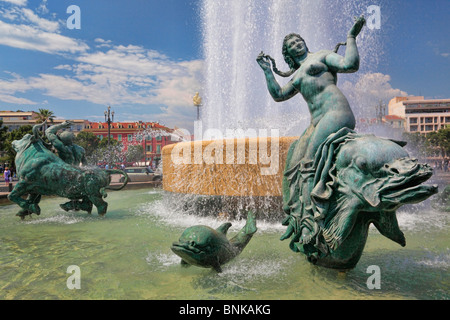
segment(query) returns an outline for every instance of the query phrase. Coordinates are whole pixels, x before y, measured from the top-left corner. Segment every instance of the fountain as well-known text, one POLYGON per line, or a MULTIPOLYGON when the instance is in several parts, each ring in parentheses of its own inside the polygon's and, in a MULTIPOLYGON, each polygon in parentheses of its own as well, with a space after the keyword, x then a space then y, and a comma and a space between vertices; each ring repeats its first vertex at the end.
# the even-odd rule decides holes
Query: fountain
MULTIPOLYGON (((278 61, 282 61, 281 49, 283 37, 290 32, 299 30, 308 43, 309 48, 334 48, 336 44, 343 41, 352 15, 366 11, 370 3, 363 1, 356 4, 348 2, 300 1, 293 0, 205 1, 201 5, 205 63, 205 83, 201 121, 195 124, 195 143, 186 142, 182 145, 166 147, 163 152, 165 179, 164 188, 176 204, 182 203, 185 209, 204 214, 223 214, 245 217, 247 209, 253 208, 265 213, 266 217, 274 219, 282 217, 282 174, 289 146, 309 124, 309 113, 306 103, 300 98, 284 102, 282 106, 276 105, 268 92, 260 70, 254 59, 262 48, 278 61), (210 160, 203 162, 199 157, 200 153, 210 160), (222 172, 215 175, 208 174, 214 170, 222 172), (210 145, 212 139, 221 145, 210 145)), ((378 58, 382 53, 382 44, 376 35, 367 36, 363 33, 358 39, 360 45, 361 67, 363 72, 376 68, 378 58)), ((368 111, 356 109, 354 114, 363 115, 368 111)))
MULTIPOLYGON (((204 1, 207 93, 206 105, 214 106, 204 116, 209 127, 206 136, 214 136, 215 140, 199 140, 170 147, 163 150, 164 176, 164 189, 175 194, 190 194, 198 197, 184 199, 185 204, 194 204, 194 211, 236 217, 244 210, 256 210, 260 218, 278 218, 277 213, 284 212, 287 216, 283 222, 287 230, 280 240, 291 239, 290 247, 294 252, 303 252, 309 261, 326 267, 346 270, 356 267, 366 243, 369 226, 373 223, 382 234, 405 247, 405 237, 398 227, 396 210, 406 204, 421 202, 437 192, 437 186, 420 186, 432 176, 432 169, 426 164, 420 164, 403 150, 404 143, 355 133, 356 120, 348 101, 337 86, 337 73, 354 73, 360 69, 360 56, 356 40, 366 22, 363 16, 358 17, 347 33, 347 41, 338 43, 333 50, 311 51, 300 34, 290 33, 284 38, 282 46, 283 59, 289 66, 288 72, 279 71, 274 58, 261 52, 255 59, 264 72, 268 92, 275 101, 284 103, 300 92, 308 106, 312 120, 299 139, 283 138, 281 146, 279 136, 234 139, 233 132, 243 131, 242 125, 255 122, 255 114, 262 114, 257 108, 265 105, 253 94, 262 95, 246 83, 254 83, 255 73, 250 71, 250 61, 244 57, 252 52, 259 36, 268 41, 274 41, 266 29, 280 31, 272 26, 286 23, 290 19, 271 20, 269 12, 275 12, 277 17, 292 11, 295 7, 293 3, 270 2, 256 7, 252 1, 243 3, 231 2, 227 9, 234 14, 222 16, 216 2, 204 1), (218 34, 224 29, 212 22, 219 21, 232 31, 224 34, 218 34), (274 74, 290 78, 290 82, 279 84, 274 74), (346 46, 344 55, 337 54, 341 45, 346 46), (262 11, 264 17, 259 24, 256 18, 262 11), (269 162, 270 168, 262 167, 269 162), (287 154, 280 149, 289 149, 287 154)), ((279 128, 289 127, 291 121, 284 119, 277 124, 279 128)), ((319 6, 309 6, 318 14, 323 7, 319 6)))
MULTIPOLYGON (((443 212, 431 209, 428 203, 404 207, 397 212, 398 224, 409 243, 405 249, 388 240, 373 228, 369 228, 367 242, 359 263, 344 275, 334 270, 315 266, 293 254, 284 242, 278 240, 285 230, 278 219, 282 217, 282 175, 290 146, 307 122, 309 117, 298 117, 297 100, 294 112, 289 112, 289 106, 282 111, 270 100, 253 106, 232 104, 232 108, 245 110, 240 120, 225 120, 229 113, 208 96, 204 105, 214 107, 221 119, 215 134, 223 132, 225 150, 205 139, 190 143, 181 143, 164 150, 164 191, 154 188, 113 192, 108 195, 109 210, 106 219, 93 215, 62 212, 58 205, 61 199, 57 197, 44 197, 39 205, 46 214, 21 221, 14 217, 17 208, 15 204, 0 205, 0 299, 68 299, 72 300, 105 299, 203 300, 202 305, 211 300, 231 300, 384 299, 449 299, 449 275, 450 257, 448 237, 449 215, 443 212), (231 237, 244 227, 245 221, 239 218, 250 207, 267 213, 266 219, 258 215, 258 230, 240 256, 222 267, 222 273, 200 268, 180 268, 180 258, 171 252, 170 244, 187 228, 201 224, 217 229, 228 219, 234 224, 228 232, 231 237), (81 270, 80 289, 68 287, 74 266, 81 270), (250 137, 229 137, 225 134, 228 127, 233 135, 241 128, 243 133, 254 127, 250 137), (195 148, 202 151, 209 163, 195 164, 195 148), (375 287, 370 285, 373 267, 377 268, 381 286, 375 287), (277 144, 279 153, 271 154, 272 146, 277 144), (227 153, 234 164, 227 169, 227 153), (223 164, 208 161, 220 156, 223 164), (208 183, 199 189, 200 177, 208 183), (212 215, 199 215, 198 210, 212 215), (225 174, 231 175, 233 179, 225 179, 225 174), (221 168, 221 174, 212 174, 221 168), (177 146, 179 153, 172 152, 177 146)), ((306 17, 317 9, 323 14, 347 12, 345 19, 353 14, 351 2, 335 1, 327 11, 322 1, 258 0, 240 1, 213 1, 203 2, 203 14, 214 12, 222 18, 234 16, 244 26, 256 32, 254 13, 266 12, 272 21, 282 16, 306 17), (309 14, 295 12, 300 3, 309 14), (290 4, 289 10, 278 3, 290 4), (224 15, 225 9, 234 13, 224 15)), ((278 53, 282 42, 274 46, 255 44, 255 54, 250 53, 248 65, 261 75, 254 58, 263 49, 274 56, 276 61, 282 61, 278 53)), ((246 102, 268 96, 263 77, 253 79, 260 92, 246 102)), ((312 49, 317 38, 308 36, 316 27, 302 26, 303 35, 312 49)), ((209 108, 203 120, 206 129, 214 129, 214 114, 209 108)), ((323 39, 318 48, 332 48, 343 39, 323 39)), ((278 39, 298 29, 297 22, 287 30, 281 30, 278 39)), ((363 52, 368 49, 362 46, 361 60, 372 59, 363 52)), ((206 15, 205 22, 214 23, 220 20, 206 15)), ((272 26, 274 31, 285 27, 279 21, 272 26)), ((319 23, 319 28, 332 28, 329 24, 319 23)), ((243 74, 236 68, 235 79, 243 74)), ((321 22, 324 17, 315 15, 315 20, 321 22)), ((168 312, 177 312, 176 308, 168 308, 168 312)), ((229 86, 222 94, 230 94, 229 86)), ((223 28, 218 34, 225 37, 223 28)))

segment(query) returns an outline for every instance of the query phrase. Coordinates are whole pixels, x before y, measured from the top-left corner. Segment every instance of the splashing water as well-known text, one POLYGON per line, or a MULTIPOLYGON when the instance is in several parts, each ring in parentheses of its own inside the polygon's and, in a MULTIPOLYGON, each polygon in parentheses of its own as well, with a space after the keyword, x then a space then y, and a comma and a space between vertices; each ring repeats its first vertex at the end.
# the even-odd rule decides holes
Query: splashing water
MULTIPOLYGON (((311 52, 326 49, 332 50, 337 43, 345 41, 347 33, 353 22, 353 17, 366 13, 370 1, 282 0, 203 0, 201 13, 203 21, 204 51, 206 65, 205 74, 206 78, 203 117, 204 129, 212 128, 221 130, 254 128, 279 129, 282 136, 298 136, 309 123, 309 112, 305 103, 300 95, 280 104, 275 103, 268 92, 262 71, 256 61, 257 55, 262 51, 272 56, 278 63, 279 70, 288 70, 281 53, 282 41, 286 35, 293 32, 301 34, 311 52)), ((361 60, 360 74, 375 71, 383 52, 382 44, 377 33, 365 28, 358 38, 358 44, 361 60)), ((351 101, 356 116, 368 111, 364 109, 359 110, 359 102, 351 101)), ((357 79, 356 75, 340 75, 340 79, 351 81, 357 79)), ((278 79, 281 86, 290 79, 278 79)))
MULTIPOLYGON (((441 212, 432 211, 412 213, 414 220, 405 222, 407 213, 399 212, 400 227, 405 233, 407 245, 404 249, 382 236, 375 229, 369 236, 367 245, 361 260, 355 269, 340 278, 337 271, 315 267, 298 255, 292 253, 279 238, 285 229, 278 223, 257 220, 258 230, 244 251, 234 260, 223 266, 223 273, 218 274, 212 270, 194 267, 182 269, 179 257, 171 252, 170 247, 188 226, 200 224, 216 227, 225 221, 214 218, 189 215, 169 207, 163 192, 157 189, 111 191, 108 196, 109 210, 105 217, 78 212, 65 213, 58 206, 64 199, 53 197, 41 200, 42 214, 22 221, 14 214, 19 210, 16 205, 0 206, 0 232, 1 236, 0 257, 0 299, 221 299, 225 300, 242 299, 256 300, 279 299, 449 299, 449 267, 448 218, 441 212), (365 284, 369 276, 365 270, 371 265, 379 265, 382 273, 381 290, 369 290, 365 284), (66 273, 67 267, 75 264, 81 268, 81 290, 67 290, 66 279, 71 275, 66 273), (429 225, 426 232, 422 232, 425 225, 429 225), (426 224, 431 220, 437 223, 426 224)), ((228 232, 228 237, 234 236, 243 226, 244 220, 231 220, 233 225, 228 232)))

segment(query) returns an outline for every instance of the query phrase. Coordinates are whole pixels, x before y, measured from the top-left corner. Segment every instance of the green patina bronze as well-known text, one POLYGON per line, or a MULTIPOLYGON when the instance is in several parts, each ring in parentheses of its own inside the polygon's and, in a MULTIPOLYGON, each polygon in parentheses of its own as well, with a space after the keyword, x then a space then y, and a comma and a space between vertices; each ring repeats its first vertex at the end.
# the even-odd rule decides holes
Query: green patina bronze
POLYGON ((95 167, 80 167, 79 164, 67 163, 47 148, 40 137, 38 130, 43 125, 35 125, 33 129, 33 135, 27 134, 20 140, 13 141, 13 147, 17 154, 15 159, 17 174, 19 181, 7 198, 16 203, 22 208, 17 215, 22 218, 33 213, 40 215, 39 203, 42 195, 57 196, 70 199, 68 203, 61 205, 64 210, 82 210, 91 213, 94 204, 97 208, 98 214, 103 216, 107 211, 107 203, 103 200, 107 195, 105 189, 121 190, 127 183, 128 179, 127 174, 119 170, 105 170, 95 167), (110 187, 111 174, 122 174, 126 177, 124 184, 116 188, 110 187), (21 198, 28 195, 27 199, 21 198))
POLYGON ((255 214, 249 211, 246 224, 235 237, 229 240, 226 236, 228 230, 232 224, 230 223, 224 223, 218 229, 213 229, 207 226, 194 226, 185 230, 177 243, 173 243, 171 248, 173 252, 182 258, 181 264, 185 266, 193 265, 205 268, 212 268, 218 272, 222 272, 221 266, 234 258, 241 253, 243 249, 247 246, 253 235, 257 231, 255 214))
POLYGON ((313 53, 309 51, 304 40, 297 34, 289 34, 283 41, 283 57, 291 69, 287 72, 279 72, 273 59, 262 52, 256 59, 265 75, 269 92, 276 102, 286 101, 300 92, 307 103, 311 116, 311 124, 295 143, 291 145, 286 162, 283 180, 283 208, 287 216, 283 223, 288 228, 281 240, 291 238, 290 247, 293 251, 304 253, 310 262, 330 268, 343 269, 353 268, 359 260, 366 242, 369 226, 372 222, 382 234, 404 246, 405 238, 399 229, 395 214, 396 210, 404 204, 421 202, 438 191, 436 186, 419 186, 433 174, 429 165, 419 164, 403 150, 404 143, 383 139, 370 135, 360 135, 354 132, 355 118, 347 100, 337 86, 337 73, 356 72, 359 68, 359 57, 356 40, 365 23, 364 17, 358 17, 348 33, 344 57, 338 54, 339 44, 334 51, 324 50, 313 53), (283 77, 292 76, 291 80, 281 88, 272 71, 283 77))

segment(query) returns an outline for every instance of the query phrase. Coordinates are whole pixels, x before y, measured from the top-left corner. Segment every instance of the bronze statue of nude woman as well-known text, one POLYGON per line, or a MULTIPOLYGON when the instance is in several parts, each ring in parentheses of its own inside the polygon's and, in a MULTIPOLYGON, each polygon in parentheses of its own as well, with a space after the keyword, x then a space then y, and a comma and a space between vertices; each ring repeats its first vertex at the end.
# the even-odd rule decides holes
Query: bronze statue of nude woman
MULTIPOLYGON (((315 216, 310 197, 314 174, 313 161, 316 152, 321 144, 331 134, 344 127, 355 129, 355 117, 346 98, 337 86, 337 73, 353 73, 359 69, 359 55, 356 43, 356 39, 366 21, 363 16, 355 19, 355 23, 347 34, 346 50, 344 56, 337 54, 337 50, 323 50, 313 53, 308 50, 305 42, 300 35, 293 33, 286 36, 283 43, 283 57, 291 69, 287 72, 280 72, 276 67, 274 60, 262 52, 256 60, 264 72, 269 92, 275 101, 279 102, 288 100, 300 92, 307 103, 311 116, 311 123, 296 142, 291 146, 286 163, 283 182, 283 209, 291 218, 296 217, 298 225, 301 229, 299 242, 305 244, 311 241, 317 231, 317 221, 320 217, 315 216), (273 71, 283 77, 292 77, 288 83, 281 87, 275 78, 273 71), (271 62, 274 67, 272 72, 271 62)), ((292 235, 292 230, 281 238, 286 239, 292 235)))

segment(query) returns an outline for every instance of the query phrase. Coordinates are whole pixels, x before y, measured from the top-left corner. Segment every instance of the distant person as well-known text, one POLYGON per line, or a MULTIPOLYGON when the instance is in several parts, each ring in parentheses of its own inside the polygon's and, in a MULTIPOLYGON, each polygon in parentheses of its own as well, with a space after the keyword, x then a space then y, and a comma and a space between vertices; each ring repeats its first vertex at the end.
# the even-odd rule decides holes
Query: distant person
POLYGON ((11 172, 8 167, 6 167, 4 173, 5 184, 7 187, 12 180, 11 177, 11 172))
POLYGON ((443 164, 444 173, 445 172, 449 171, 448 170, 449 161, 448 158, 445 158, 443 164))

